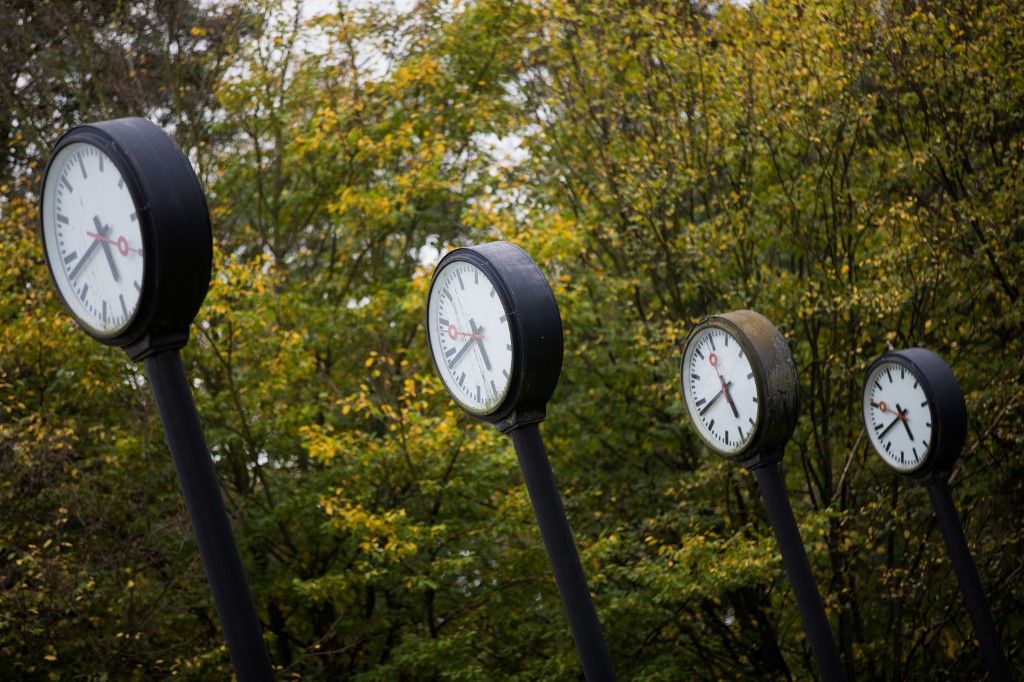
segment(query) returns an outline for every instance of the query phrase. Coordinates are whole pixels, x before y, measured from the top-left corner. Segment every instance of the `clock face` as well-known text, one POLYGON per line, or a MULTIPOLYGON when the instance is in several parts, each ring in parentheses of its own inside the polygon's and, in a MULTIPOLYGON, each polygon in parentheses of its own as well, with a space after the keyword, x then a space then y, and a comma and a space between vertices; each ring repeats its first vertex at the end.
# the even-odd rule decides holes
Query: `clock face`
POLYGON ((123 177, 109 156, 95 146, 75 141, 61 148, 50 163, 45 180, 41 207, 44 245, 51 271, 65 302, 82 325, 99 336, 113 336, 127 327, 138 307, 143 279, 144 263, 141 232, 136 207, 123 177))
POLYGON ((910 369, 897 362, 881 362, 868 374, 863 397, 863 415, 870 441, 877 452, 890 466, 901 472, 910 472, 920 467, 925 461, 929 453, 933 434, 931 404, 918 379, 910 369))
POLYGON ((724 454, 736 454, 749 443, 756 429, 759 417, 758 389, 752 366, 746 353, 734 337, 722 329, 709 325, 690 338, 684 353, 682 368, 682 383, 685 403, 692 421, 701 437, 715 450, 724 454))
POLYGON ((492 413, 505 399, 511 382, 513 352, 510 326, 500 297, 485 273, 470 262, 456 260, 449 263, 434 278, 428 302, 428 335, 433 358, 448 392, 468 412, 480 415, 492 413))

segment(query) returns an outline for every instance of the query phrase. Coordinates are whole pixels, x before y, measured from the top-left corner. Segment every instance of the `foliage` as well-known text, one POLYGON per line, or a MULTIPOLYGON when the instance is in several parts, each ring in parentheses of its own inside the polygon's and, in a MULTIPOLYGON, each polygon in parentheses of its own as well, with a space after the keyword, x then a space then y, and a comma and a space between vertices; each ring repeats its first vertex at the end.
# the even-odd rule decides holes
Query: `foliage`
POLYGON ((196 164, 210 197, 217 248, 214 282, 185 357, 271 651, 284 679, 566 679, 580 670, 513 454, 505 438, 465 418, 446 397, 426 357, 422 306, 432 263, 449 246, 501 238, 521 244, 540 261, 558 297, 566 335, 565 367, 543 431, 617 668, 622 679, 808 678, 815 669, 752 477, 705 452, 687 426, 677 386, 678 351, 688 328, 704 314, 747 307, 762 311, 787 334, 800 369, 803 417, 783 462, 791 497, 846 664, 857 678, 980 678, 984 674, 925 493, 897 479, 868 449, 858 411, 864 368, 888 346, 927 345, 950 361, 967 394, 972 427, 953 489, 1005 646, 1019 673, 1024 635, 1021 541, 1022 469, 1024 189, 1019 168, 1024 148, 1024 22, 1012 1, 930 3, 763 0, 747 4, 615 0, 524 2, 421 2, 411 10, 362 2, 311 17, 299 4, 95 3, 11 4, 7 32, 0 124, 8 149, 0 182, 0 678, 87 676, 224 678, 229 664, 142 369, 76 330, 52 293, 38 243, 35 193, 44 150, 73 122, 143 111, 170 128, 196 164))

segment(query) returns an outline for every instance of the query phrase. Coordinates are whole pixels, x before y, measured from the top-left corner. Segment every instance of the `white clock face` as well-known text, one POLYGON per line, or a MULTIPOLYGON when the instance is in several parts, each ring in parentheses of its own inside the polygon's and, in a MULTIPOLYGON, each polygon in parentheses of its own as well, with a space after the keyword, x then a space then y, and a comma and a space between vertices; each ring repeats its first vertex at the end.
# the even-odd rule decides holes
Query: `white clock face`
POLYGON ((685 403, 692 421, 701 437, 715 450, 724 454, 735 454, 746 446, 756 430, 759 412, 757 383, 748 357, 736 339, 724 330, 707 326, 691 338, 684 352, 682 383, 685 403))
POLYGON ((474 414, 488 414, 499 406, 507 394, 511 381, 513 352, 510 326, 500 297, 486 274, 474 265, 464 261, 452 261, 435 276, 428 303, 428 334, 435 363, 447 390, 464 409, 474 414))
POLYGON ((108 156, 96 147, 85 143, 72 143, 62 148, 51 162, 45 179, 41 210, 45 251, 57 285, 65 301, 78 320, 91 331, 101 336, 113 336, 128 326, 138 306, 143 278, 144 263, 142 239, 136 208, 121 173, 108 156))
POLYGON ((910 370, 897 362, 883 362, 870 372, 865 385, 863 400, 864 420, 871 443, 880 456, 893 468, 902 472, 914 471, 923 464, 928 454, 932 438, 932 416, 930 404, 922 386, 910 370))

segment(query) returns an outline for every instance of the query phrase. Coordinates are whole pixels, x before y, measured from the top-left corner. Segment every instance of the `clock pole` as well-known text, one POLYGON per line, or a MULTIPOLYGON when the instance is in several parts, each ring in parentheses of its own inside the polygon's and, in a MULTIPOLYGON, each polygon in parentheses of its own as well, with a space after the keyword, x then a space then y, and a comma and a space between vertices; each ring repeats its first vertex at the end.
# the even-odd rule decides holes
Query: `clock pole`
POLYGON ((144 359, 146 370, 163 424, 165 435, 177 472, 181 488, 234 669, 240 682, 274 680, 262 632, 198 415, 178 350, 174 349, 158 352, 144 359))
POLYGON ((791 586, 821 679, 828 681, 845 679, 845 674, 825 611, 795 519, 779 463, 783 455, 780 451, 776 456, 751 467, 758 482, 769 520, 774 532, 789 582, 791 586))
MULTIPOLYGON (((488 423, 510 437, 515 450, 583 671, 589 682, 610 682, 616 680, 610 656, 539 428, 560 375, 563 356, 563 331, 555 297, 537 263, 518 246, 501 241, 452 250, 441 259, 434 273, 427 301, 426 321, 428 346, 436 369, 449 394, 472 417, 488 423), (459 402, 466 373, 457 380, 447 371, 453 361, 471 348, 469 340, 460 352, 445 346, 441 333, 468 335, 476 341, 481 363, 477 367, 498 370, 483 342, 484 323, 469 318, 469 331, 458 332, 453 321, 440 317, 442 296, 454 306, 457 299, 493 320, 486 326, 508 324, 509 341, 505 347, 509 370, 502 374, 507 381, 501 399, 486 411, 478 404, 459 402), (468 278, 465 283, 457 273, 458 287, 454 294, 444 287, 442 274, 459 262, 474 269, 460 271, 468 278), (471 283, 478 286, 482 278, 488 286, 466 288, 471 283)), ((489 383, 497 395, 497 381, 484 374, 478 377, 476 403, 480 402, 480 386, 489 383)))
POLYGON ((234 669, 241 682, 273 680, 273 674, 260 626, 205 439, 179 353, 188 341, 190 327, 208 291, 212 264, 212 231, 205 196, 188 159, 163 130, 143 118, 122 118, 79 126, 65 133, 56 144, 45 172, 39 224, 48 266, 62 300, 85 332, 101 343, 123 349, 131 360, 144 362, 234 669), (68 205, 81 207, 77 220, 90 223, 88 235, 92 240, 81 255, 60 253, 57 224, 72 224, 68 205), (98 250, 103 250, 109 269, 98 281, 96 269, 82 271, 82 264, 98 250), (63 173, 71 158, 81 170, 81 184, 74 188, 63 173), (85 298, 91 283, 93 292, 104 289, 118 296, 92 304, 85 298), (110 224, 133 224, 135 233, 115 236, 110 224), (57 186, 80 197, 76 203, 58 201, 57 186), (122 258, 135 253, 134 270, 114 257, 114 248, 122 258), (77 257, 78 263, 69 275, 64 267, 77 257))
POLYGON ((586 679, 591 682, 615 680, 609 654, 595 608, 592 601, 578 553, 537 422, 515 427, 508 432, 514 447, 560 595, 576 648, 586 679))
POLYGON ((931 498, 938 524, 944 538, 952 565, 962 594, 965 606, 974 627, 983 659, 992 680, 1012 680, 1007 661, 1001 646, 1000 638, 991 614, 976 567, 967 544, 961 523, 958 517, 946 476, 941 474, 930 478, 923 483, 931 498))

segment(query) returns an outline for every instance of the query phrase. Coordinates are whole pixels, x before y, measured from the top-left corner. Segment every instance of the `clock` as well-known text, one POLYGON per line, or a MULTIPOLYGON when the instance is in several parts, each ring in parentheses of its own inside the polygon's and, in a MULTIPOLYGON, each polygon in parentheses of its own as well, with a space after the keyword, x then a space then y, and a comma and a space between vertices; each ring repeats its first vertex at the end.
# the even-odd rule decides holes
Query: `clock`
POLYGON ((952 371, 938 355, 924 348, 912 348, 884 354, 869 366, 864 385, 862 407, 863 418, 870 443, 885 463, 898 472, 914 477, 935 472, 949 472, 960 453, 966 438, 967 420, 964 396, 952 371))
POLYGON ((681 387, 687 411, 697 433, 712 450, 729 459, 745 462, 751 457, 770 452, 779 454, 795 428, 798 411, 798 385, 795 365, 785 337, 765 318, 754 311, 743 310, 705 318, 690 331, 685 342, 681 368, 681 387))
POLYGON ((427 337, 433 363, 446 389, 456 403, 471 416, 492 423, 505 433, 520 425, 543 421, 547 403, 557 383, 562 362, 562 332, 560 318, 553 294, 538 266, 522 249, 507 242, 491 243, 452 250, 440 261, 432 277, 427 302, 427 337))
POLYGON ((207 291, 212 261, 212 237, 205 197, 188 160, 162 129, 143 118, 126 118, 79 126, 65 133, 55 145, 45 170, 41 194, 40 223, 45 259, 61 300, 81 327, 101 343, 123 347, 134 360, 161 349, 180 348, 187 341, 189 327, 207 291))

